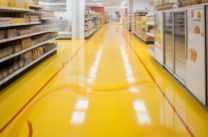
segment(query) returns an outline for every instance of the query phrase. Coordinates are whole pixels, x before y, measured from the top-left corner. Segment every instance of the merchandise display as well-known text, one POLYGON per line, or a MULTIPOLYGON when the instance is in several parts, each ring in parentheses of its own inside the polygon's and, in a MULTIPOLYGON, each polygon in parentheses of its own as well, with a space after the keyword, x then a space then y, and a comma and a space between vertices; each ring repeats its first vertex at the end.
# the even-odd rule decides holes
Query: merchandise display
POLYGON ((104 23, 108 23, 110 19, 108 18, 110 18, 109 15, 105 14, 104 23))
MULTIPOLYGON (((39 20, 43 18, 55 18, 54 12, 50 11, 43 11, 40 9, 42 11, 36 10, 37 11, 31 10, 25 14, 26 10, 21 10, 18 12, 12 12, 11 14, 9 10, 3 12, 8 12, 2 17, 0 17, 0 86, 4 88, 4 83, 8 82, 19 73, 24 71, 28 67, 40 60, 46 57, 50 54, 55 53, 56 49, 57 43, 53 44, 46 44, 50 41, 58 38, 58 27, 57 23, 50 21, 45 20, 41 22, 39 20)), ((28 1, 30 0, 18 0, 18 4, 16 0, 11 0, 4 4, 8 4, 5 6, 24 8, 30 8, 30 4, 39 6, 39 0, 28 1)), ((0 0, 1 4, 4 3, 0 0)), ((17 10, 19 9, 14 9, 17 10)))
POLYGON ((206 25, 205 21, 207 17, 204 11, 206 11, 208 8, 207 4, 201 5, 199 1, 187 1, 187 6, 192 5, 196 5, 191 8, 183 8, 179 10, 177 9, 161 11, 155 12, 154 25, 155 23, 155 30, 151 32, 155 33, 155 46, 151 45, 149 50, 152 55, 157 61, 162 66, 189 91, 193 95, 194 95, 196 100, 206 106, 208 100, 206 98, 207 91, 206 90, 206 76, 207 78, 206 71, 206 63, 207 54, 205 49, 206 45, 205 41, 206 37, 206 25))
POLYGON ((102 21, 102 16, 99 12, 95 13, 96 12, 89 10, 91 9, 89 9, 85 11, 85 38, 89 37, 90 36, 101 27, 102 21))
POLYGON ((31 63, 35 60, 39 58, 45 53, 49 51, 57 46, 57 43, 47 43, 49 44, 45 44, 39 47, 37 47, 24 53, 17 56, 1 63, 0 70, 0 80, 4 79, 5 78, 9 75, 21 68, 25 66, 26 66, 31 63))
POLYGON ((131 31, 132 29, 132 22, 133 12, 131 11, 130 10, 128 15, 128 10, 127 12, 126 10, 127 14, 125 17, 124 25, 127 30, 131 31))
POLYGON ((167 1, 159 0, 155 0, 155 6, 156 4, 155 10, 158 11, 167 10, 171 9, 180 8, 188 6, 198 5, 208 3, 208 0, 177 0, 167 1))
POLYGON ((154 37, 150 36, 151 35, 149 31, 154 32, 154 25, 150 25, 146 24, 148 23, 153 19, 149 17, 146 17, 147 13, 148 12, 146 12, 139 10, 131 13, 133 14, 132 21, 132 33, 139 37, 141 39, 147 44, 154 44, 154 37), (149 33, 150 35, 148 35, 149 33))

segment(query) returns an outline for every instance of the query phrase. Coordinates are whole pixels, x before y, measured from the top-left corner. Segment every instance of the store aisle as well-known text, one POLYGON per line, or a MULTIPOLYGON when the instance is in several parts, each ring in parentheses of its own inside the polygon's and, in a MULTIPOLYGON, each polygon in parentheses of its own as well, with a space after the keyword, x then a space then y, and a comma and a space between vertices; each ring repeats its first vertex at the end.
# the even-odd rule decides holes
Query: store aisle
POLYGON ((60 46, 58 53, 42 63, 8 87, 0 92, 0 137, 12 137, 16 136, 21 137, 118 137, 170 137, 190 137, 188 136, 204 137, 208 136, 208 116, 207 112, 174 81, 154 60, 148 52, 148 45, 146 45, 122 26, 114 26, 109 24, 104 26, 90 38, 88 40, 58 41, 60 46))

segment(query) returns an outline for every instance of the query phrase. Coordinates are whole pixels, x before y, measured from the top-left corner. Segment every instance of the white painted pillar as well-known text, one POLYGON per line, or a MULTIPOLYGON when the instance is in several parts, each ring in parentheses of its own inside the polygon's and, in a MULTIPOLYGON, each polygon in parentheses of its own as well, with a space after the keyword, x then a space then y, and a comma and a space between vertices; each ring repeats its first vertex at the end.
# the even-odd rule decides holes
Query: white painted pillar
POLYGON ((66 10, 67 18, 70 22, 72 19, 72 0, 67 0, 66 3, 66 10))
POLYGON ((77 12, 78 14, 77 9, 77 0, 72 0, 72 39, 77 39, 78 38, 77 35, 77 12))
POLYGON ((85 0, 72 0, 72 39, 85 39, 84 34, 84 27, 85 17, 84 12, 85 14, 85 0))
MULTIPOLYGON (((128 18, 133 9, 134 0, 128 0, 128 18)), ((130 23, 129 22, 129 17, 128 20, 128 28, 129 26, 130 23)))
POLYGON ((86 6, 85 1, 87 0, 79 0, 79 39, 85 39, 85 10, 86 6))

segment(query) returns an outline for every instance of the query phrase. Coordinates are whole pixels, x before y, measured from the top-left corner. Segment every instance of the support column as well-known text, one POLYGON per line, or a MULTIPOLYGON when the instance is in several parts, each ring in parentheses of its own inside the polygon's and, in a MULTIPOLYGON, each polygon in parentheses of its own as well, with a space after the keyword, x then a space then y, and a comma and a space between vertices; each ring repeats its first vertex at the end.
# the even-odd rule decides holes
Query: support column
POLYGON ((85 0, 72 0, 72 39, 85 39, 84 35, 84 31, 85 15, 84 16, 85 10, 85 0))
MULTIPOLYGON (((128 18, 133 9, 134 0, 128 0, 128 18)), ((128 28, 129 26, 130 23, 129 22, 129 17, 128 20, 128 28)))
POLYGON ((86 6, 85 1, 87 0, 79 0, 79 39, 85 39, 85 10, 86 6))

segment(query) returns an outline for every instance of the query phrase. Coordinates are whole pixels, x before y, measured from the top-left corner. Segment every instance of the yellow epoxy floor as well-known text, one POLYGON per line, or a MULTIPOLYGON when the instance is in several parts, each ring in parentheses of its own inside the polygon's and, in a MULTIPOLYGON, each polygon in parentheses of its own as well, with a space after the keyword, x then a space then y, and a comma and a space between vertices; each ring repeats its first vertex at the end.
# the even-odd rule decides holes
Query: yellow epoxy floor
POLYGON ((128 31, 122 26, 116 26, 108 24, 103 26, 94 36, 87 40, 65 40, 57 41, 61 47, 58 50, 57 54, 51 57, 39 65, 5 89, 0 92, 0 137, 100 137, 194 137, 208 137, 208 113, 159 66, 147 51, 149 47, 128 31))

